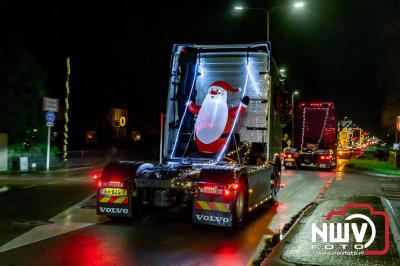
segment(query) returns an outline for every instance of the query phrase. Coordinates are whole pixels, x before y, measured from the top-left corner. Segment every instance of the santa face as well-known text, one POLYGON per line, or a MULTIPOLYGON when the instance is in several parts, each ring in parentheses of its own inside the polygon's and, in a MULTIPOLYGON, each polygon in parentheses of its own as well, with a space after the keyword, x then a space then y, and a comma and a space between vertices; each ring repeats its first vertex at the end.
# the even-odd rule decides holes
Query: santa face
POLYGON ((201 106, 195 125, 196 136, 201 142, 205 144, 209 144, 217 140, 222 135, 226 125, 228 117, 227 95, 227 91, 219 87, 215 86, 211 86, 201 106))
POLYGON ((226 103, 227 103, 227 91, 219 87, 215 86, 211 86, 208 91, 203 103, 207 101, 220 101, 226 103))

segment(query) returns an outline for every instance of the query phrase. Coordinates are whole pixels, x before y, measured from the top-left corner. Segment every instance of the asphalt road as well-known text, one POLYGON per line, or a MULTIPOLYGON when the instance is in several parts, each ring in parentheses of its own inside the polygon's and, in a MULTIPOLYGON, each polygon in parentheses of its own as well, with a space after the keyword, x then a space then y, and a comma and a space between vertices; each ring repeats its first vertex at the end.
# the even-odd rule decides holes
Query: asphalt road
POLYGON ((207 227, 193 228, 188 215, 184 213, 149 213, 145 219, 138 221, 110 221, 103 217, 98 217, 95 212, 93 199, 88 199, 94 192, 93 185, 88 180, 89 170, 52 174, 47 176, 8 178, 0 178, 0 188, 7 186, 8 190, 0 194, 0 265, 246 265, 264 234, 277 233, 296 214, 309 203, 320 198, 338 197, 350 195, 383 195, 382 183, 396 183, 397 180, 364 176, 364 175, 341 172, 340 166, 337 172, 323 172, 312 170, 285 170, 282 177, 286 187, 281 191, 279 203, 267 210, 259 210, 252 214, 243 228, 237 231, 221 228, 207 227))

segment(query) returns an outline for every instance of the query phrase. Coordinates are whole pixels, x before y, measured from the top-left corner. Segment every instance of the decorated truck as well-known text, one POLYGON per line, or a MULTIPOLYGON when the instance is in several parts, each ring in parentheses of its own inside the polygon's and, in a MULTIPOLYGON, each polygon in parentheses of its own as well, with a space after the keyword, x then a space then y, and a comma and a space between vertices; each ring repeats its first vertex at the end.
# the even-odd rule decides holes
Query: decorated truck
POLYGON ((342 159, 347 159, 351 158, 353 152, 352 141, 353 131, 351 125, 352 127, 352 121, 348 119, 344 119, 344 120, 338 122, 338 141, 337 154, 337 158, 342 159))
POLYGON ((277 200, 281 184, 281 166, 279 156, 281 145, 281 136, 280 111, 278 107, 280 93, 279 86, 273 86, 274 78, 271 68, 269 43, 239 45, 173 45, 170 78, 166 112, 161 121, 160 152, 160 163, 151 163, 131 161, 114 162, 105 166, 97 184, 97 214, 112 217, 132 217, 138 215, 148 206, 153 206, 152 210, 162 208, 190 208, 193 223, 230 227, 240 225, 253 209, 271 204, 277 200))
POLYGON ((330 170, 336 167, 337 159, 337 128, 334 108, 334 104, 329 102, 306 102, 298 105, 296 117, 297 124, 295 132, 296 135, 295 148, 286 149, 283 153, 282 160, 285 167, 292 167, 296 168, 303 167, 314 167, 320 169, 325 169, 330 170))

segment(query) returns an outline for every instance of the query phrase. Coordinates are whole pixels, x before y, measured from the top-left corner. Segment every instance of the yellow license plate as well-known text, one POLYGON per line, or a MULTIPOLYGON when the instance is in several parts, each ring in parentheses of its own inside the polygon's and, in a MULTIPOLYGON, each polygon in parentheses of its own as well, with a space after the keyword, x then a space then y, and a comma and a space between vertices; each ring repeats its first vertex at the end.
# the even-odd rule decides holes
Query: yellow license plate
POLYGON ((294 162, 296 160, 294 159, 285 159, 285 161, 290 162, 294 162))
POLYGON ((116 188, 103 188, 101 192, 101 194, 107 195, 110 196, 123 196, 127 195, 127 191, 126 189, 116 188))

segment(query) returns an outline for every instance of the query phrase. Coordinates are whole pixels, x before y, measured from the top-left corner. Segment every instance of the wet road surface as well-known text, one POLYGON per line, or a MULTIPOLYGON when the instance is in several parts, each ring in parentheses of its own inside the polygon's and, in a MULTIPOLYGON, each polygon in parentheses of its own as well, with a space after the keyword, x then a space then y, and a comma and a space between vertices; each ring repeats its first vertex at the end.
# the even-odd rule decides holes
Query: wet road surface
MULTIPOLYGON (((111 221, 97 216, 91 200, 79 203, 69 210, 60 209, 61 214, 52 217, 53 213, 46 213, 54 224, 35 227, 29 231, 10 242, 0 240, 0 256, 0 265, 246 265, 264 234, 277 233, 296 214, 309 203, 319 198, 330 197, 339 197, 343 194, 365 193, 382 194, 380 187, 376 185, 366 186, 361 189, 357 182, 362 182, 362 175, 340 172, 340 166, 337 172, 323 172, 312 170, 284 170, 282 178, 285 188, 281 190, 280 201, 268 210, 259 210, 252 213, 244 227, 238 230, 204 226, 193 228, 188 214, 163 212, 158 214, 149 214, 146 218, 139 221, 111 221), (33 243, 5 251, 5 247, 19 246, 31 242, 33 243)), ((61 181, 84 191, 79 196, 74 204, 88 196, 93 192, 91 185, 82 174, 70 172, 68 178, 78 180, 61 181)), ((14 190, 10 190, 0 194, 1 204, 9 204, 7 197, 14 190)), ((59 191, 48 197, 62 198, 63 193, 59 191)), ((15 225, 7 228, 0 227, 0 232, 6 230, 15 230, 15 225)), ((22 219, 23 212, 20 217, 13 217, 14 220, 22 219)), ((0 179, 0 188, 5 181, 0 179)), ((8 219, 2 215, 0 220, 8 219)), ((15 194, 19 195, 19 190, 15 190, 15 194)), ((49 190, 55 189, 50 186, 49 190)))

